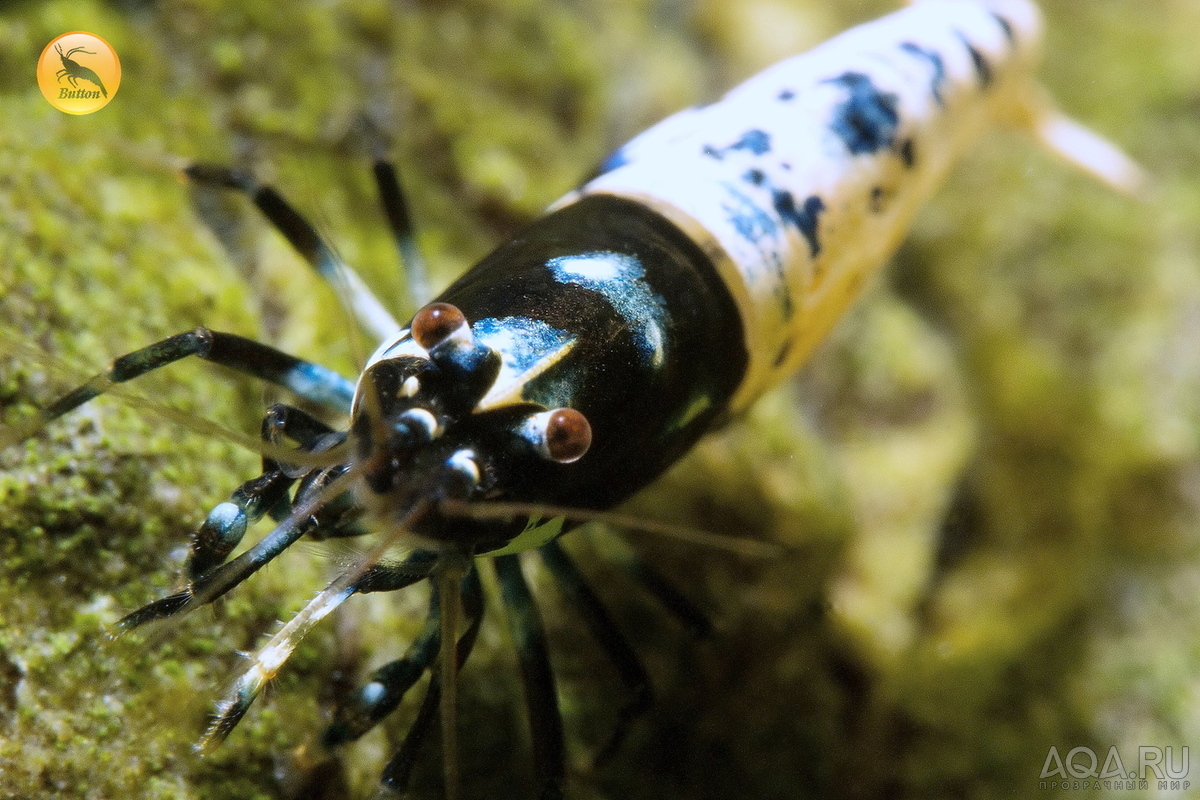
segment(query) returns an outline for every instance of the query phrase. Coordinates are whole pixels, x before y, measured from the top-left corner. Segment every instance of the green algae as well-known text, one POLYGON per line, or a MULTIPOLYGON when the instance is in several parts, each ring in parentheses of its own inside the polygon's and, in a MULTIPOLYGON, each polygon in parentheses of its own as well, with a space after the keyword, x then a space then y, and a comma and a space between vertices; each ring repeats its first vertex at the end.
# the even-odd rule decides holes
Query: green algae
MULTIPOLYGON (((603 532, 567 535, 637 641, 658 688, 658 702, 614 762, 594 772, 588 759, 610 730, 622 689, 551 585, 542 585, 571 741, 570 797, 1035 796, 1049 746, 1185 746, 1196 732, 1186 701, 1200 671, 1194 636, 1199 370, 1193 336, 1199 303, 1198 72, 1189 54, 1197 15, 1190 3, 1048 1, 1047 84, 1069 111, 1128 147, 1155 175, 1155 193, 1143 204, 1110 195, 1009 134, 988 137, 921 219, 896 263, 801 376, 706 443, 634 507, 647 515, 786 544, 789 555, 759 561, 662 541, 647 546, 717 620, 712 640, 695 643, 643 599, 604 556, 620 548, 603 532)), ((890 8, 888 3, 498 3, 292 3, 198 0, 127 5, 64 1, 21 6, 0 18, 0 408, 11 425, 123 351, 198 324, 254 336, 351 373, 361 352, 330 294, 235 200, 218 208, 223 248, 191 207, 204 205, 167 169, 179 157, 238 163, 285 189, 381 294, 405 308, 392 245, 375 208, 366 167, 372 126, 388 133, 440 281, 447 280, 573 184, 610 147, 673 109, 705 99, 777 58, 890 8), (47 40, 71 28, 101 34, 119 50, 126 73, 117 100, 91 117, 67 118, 47 106, 32 82, 32 63, 47 40)), ((120 615, 176 585, 183 546, 205 509, 254 472, 256 459, 226 442, 182 431, 135 403, 94 402, 0 456, 0 796, 239 798, 366 796, 413 710, 328 763, 313 742, 341 674, 395 657, 418 623, 423 597, 377 598, 314 634, 222 749, 201 759, 190 751, 214 698, 250 651, 348 558, 336 548, 297 548, 221 604, 160 633, 108 643, 103 633, 120 615)), ((465 672, 466 783, 478 797, 531 795, 515 663, 496 624, 465 672)), ((188 363, 133 390, 240 431, 255 432, 265 393, 251 382, 188 363)), ((418 786, 436 797, 436 746, 418 786)))

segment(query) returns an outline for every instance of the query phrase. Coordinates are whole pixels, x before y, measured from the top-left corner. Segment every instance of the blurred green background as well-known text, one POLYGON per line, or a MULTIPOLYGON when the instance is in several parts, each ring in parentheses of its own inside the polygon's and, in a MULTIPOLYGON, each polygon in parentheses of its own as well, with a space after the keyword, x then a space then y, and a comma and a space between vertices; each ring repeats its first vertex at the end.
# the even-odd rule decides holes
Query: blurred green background
MULTIPOLYGON (((1037 797, 1079 793, 1038 786, 1049 748, 1116 748, 1130 770, 1141 746, 1179 749, 1200 741, 1200 174, 1200 4, 1192 0, 1048 0, 1045 82, 1066 110, 1131 151, 1155 179, 1143 203, 1112 195, 1006 131, 987 136, 921 218, 901 254, 800 377, 711 439, 631 508, 648 516, 788 545, 788 557, 753 559, 631 535, 716 621, 714 637, 695 642, 611 566, 615 533, 582 530, 567 537, 651 668, 659 700, 611 764, 591 769, 624 695, 610 667, 529 558, 550 627, 569 736, 570 798, 1037 797)), ((671 111, 712 98, 762 67, 894 7, 883 1, 744 0, 441 1, 55 0, 4 4, 0 21, 0 408, 12 424, 130 349, 199 324, 252 336, 350 373, 372 345, 353 336, 333 296, 239 198, 193 192, 172 171, 189 158, 247 166, 303 207, 383 297, 402 298, 402 278, 369 179, 370 130, 382 132, 410 191, 422 244, 443 284, 573 186, 612 148, 671 111), (67 117, 44 102, 33 75, 38 53, 55 35, 80 28, 105 37, 121 55, 124 81, 112 104, 92 116, 67 117)), ((203 759, 191 751, 213 702, 253 649, 354 555, 346 546, 300 545, 221 604, 148 636, 106 640, 106 625, 177 585, 187 540, 206 510, 257 471, 255 455, 170 424, 136 402, 97 401, 0 456, 0 798, 367 798, 414 709, 332 756, 314 744, 335 699, 367 671, 401 652, 421 620, 423 589, 357 602, 312 635, 223 748, 203 759)), ((532 796, 517 670, 497 608, 463 677, 464 780, 469 798, 532 796)), ((139 383, 133 391, 251 434, 272 393, 207 365, 184 363, 139 383)), ((1200 768, 1192 768, 1190 789, 1089 789, 1100 797, 1199 796, 1200 768)), ((438 747, 430 742, 414 796, 438 797, 438 747)))

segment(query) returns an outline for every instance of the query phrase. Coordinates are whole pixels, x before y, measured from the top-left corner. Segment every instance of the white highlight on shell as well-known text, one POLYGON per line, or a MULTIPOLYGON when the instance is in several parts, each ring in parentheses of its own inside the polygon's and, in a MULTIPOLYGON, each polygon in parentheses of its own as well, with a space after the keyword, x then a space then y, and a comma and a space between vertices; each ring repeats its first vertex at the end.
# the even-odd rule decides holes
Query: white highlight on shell
POLYGON ((473 484, 479 482, 481 477, 475 454, 471 449, 461 449, 452 454, 446 461, 446 466, 454 470, 465 474, 473 484))
POLYGON ((628 254, 609 251, 596 251, 574 255, 562 256, 549 259, 546 264, 559 282, 574 284, 603 295, 617 312, 626 320, 640 350, 649 363, 656 368, 661 367, 665 360, 665 346, 662 333, 667 324, 666 306, 662 299, 645 280, 645 271, 639 260, 628 254))
MULTIPOLYGON (((227 529, 237 524, 242 517, 242 511, 237 505, 229 501, 225 501, 214 507, 208 516, 208 520, 222 527, 227 529)), ((244 518, 239 525, 244 532, 246 526, 244 518)))
POLYGON ((440 431, 440 426, 435 416, 429 410, 422 408, 413 408, 405 411, 400 415, 399 419, 419 426, 425 429, 429 440, 436 438, 440 431))
POLYGON ((554 411, 544 411, 529 416, 518 426, 516 433, 541 455, 546 458, 550 458, 547 440, 547 431, 549 420, 554 411))
POLYGON ((386 687, 378 681, 373 681, 366 684, 362 689, 360 693, 360 697, 366 704, 375 704, 386 694, 386 687))
MULTIPOLYGON (((477 408, 481 411, 533 398, 525 397, 525 391, 533 381, 567 356, 576 345, 576 337, 541 320, 524 317, 511 316, 500 318, 482 318, 475 323, 474 330, 479 341, 500 354, 501 368, 498 376, 477 408)), ((537 402, 550 403, 554 398, 538 397, 537 402)))

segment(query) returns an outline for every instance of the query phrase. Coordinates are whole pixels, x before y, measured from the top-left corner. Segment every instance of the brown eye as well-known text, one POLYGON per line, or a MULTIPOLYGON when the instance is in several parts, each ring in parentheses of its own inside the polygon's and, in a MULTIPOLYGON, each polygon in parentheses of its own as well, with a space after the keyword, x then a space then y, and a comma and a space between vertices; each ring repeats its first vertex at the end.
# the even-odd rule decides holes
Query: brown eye
POLYGON ((429 350, 449 337, 466 324, 466 319, 461 310, 452 304, 438 302, 427 305, 418 311, 411 323, 412 338, 424 349, 429 350))
POLYGON ((564 464, 574 462, 583 456, 590 447, 592 436, 590 423, 582 413, 570 408, 560 408, 533 414, 525 419, 516 432, 545 459, 564 464))
POLYGON ((571 408, 560 408, 550 412, 546 422, 545 437, 545 450, 550 459, 560 463, 571 463, 582 457, 590 447, 592 436, 590 424, 583 414, 571 408))

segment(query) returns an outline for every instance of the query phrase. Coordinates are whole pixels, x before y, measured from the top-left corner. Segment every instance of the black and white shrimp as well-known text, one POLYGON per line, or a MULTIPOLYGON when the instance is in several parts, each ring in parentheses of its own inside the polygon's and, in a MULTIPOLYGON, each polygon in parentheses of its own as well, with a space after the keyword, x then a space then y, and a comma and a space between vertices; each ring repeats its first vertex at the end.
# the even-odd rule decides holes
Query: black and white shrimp
MULTIPOLYGON (((455 796, 453 683, 478 634, 483 612, 480 570, 492 568, 513 627, 527 695, 539 797, 558 796, 565 777, 562 725, 544 639, 519 557, 536 549, 634 694, 611 741, 614 745, 641 707, 647 672, 556 538, 571 525, 612 507, 656 479, 718 423, 743 411, 802 364, 899 243, 916 213, 962 154, 991 123, 1011 122, 1121 190, 1137 191, 1139 170, 1112 146, 1052 110, 1032 78, 1040 36, 1037 10, 1025 0, 929 0, 844 34, 751 79, 718 102, 672 116, 616 152, 590 181, 472 268, 402 326, 281 196, 238 171, 198 164, 186 171, 197 184, 228 186, 249 196, 324 278, 339 287, 362 327, 380 342, 357 381, 246 338, 206 329, 186 331, 119 358, 110 369, 3 436, 10 445, 118 385, 192 354, 277 385, 310 404, 349 418, 343 431, 293 405, 274 405, 263 420, 263 471, 214 507, 192 541, 184 588, 123 618, 122 629, 175 616, 221 597, 304 536, 324 538, 375 534, 376 542, 255 654, 218 711, 204 746, 226 737, 313 625, 356 594, 400 590, 427 578, 435 585, 428 621, 404 657, 377 670, 338 712, 322 739, 332 747, 360 736, 398 704, 405 691, 428 671, 425 697, 410 734, 384 773, 385 786, 400 792, 441 705, 448 796, 455 796), (270 514, 279 524, 232 559, 249 525, 270 514), (412 548, 401 561, 384 558, 400 542, 412 548)), ((390 164, 378 162, 375 176, 397 236, 411 255, 411 230, 390 164)), ((695 616, 675 590, 650 579, 662 598, 695 616)))

